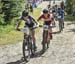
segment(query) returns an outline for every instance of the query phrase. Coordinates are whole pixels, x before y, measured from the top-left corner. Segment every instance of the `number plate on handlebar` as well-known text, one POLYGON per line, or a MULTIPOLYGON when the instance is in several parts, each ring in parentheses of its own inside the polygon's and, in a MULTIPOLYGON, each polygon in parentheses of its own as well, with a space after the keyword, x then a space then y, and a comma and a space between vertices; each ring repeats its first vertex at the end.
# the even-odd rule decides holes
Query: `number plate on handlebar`
POLYGON ((60 17, 62 16, 58 16, 58 19, 62 18, 60 17))
POLYGON ((49 26, 48 25, 44 25, 43 28, 43 30, 48 30, 49 26))
POLYGON ((28 32, 28 28, 26 26, 24 29, 23 27, 23 32, 27 34, 28 32))

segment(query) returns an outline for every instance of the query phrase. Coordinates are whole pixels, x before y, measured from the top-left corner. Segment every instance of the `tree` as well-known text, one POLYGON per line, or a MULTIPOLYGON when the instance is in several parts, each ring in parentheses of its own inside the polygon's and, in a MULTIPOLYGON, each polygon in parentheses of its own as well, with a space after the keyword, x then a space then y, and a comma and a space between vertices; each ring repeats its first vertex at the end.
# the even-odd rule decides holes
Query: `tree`
POLYGON ((13 19, 13 18, 21 15, 21 11, 24 10, 25 4, 25 0, 1 0, 1 3, 3 3, 2 11, 4 14, 4 19, 6 24, 10 24, 11 22, 9 21, 13 19))
POLYGON ((72 9, 73 12, 74 17, 75 15, 75 0, 73 0, 73 11, 72 9))
POLYGON ((0 1, 0 25, 4 23, 4 18, 3 20, 4 15, 3 15, 2 11, 3 3, 2 5, 1 0, 0 1))
POLYGON ((73 4, 74 0, 66 0, 66 10, 68 14, 72 14, 73 10, 73 8, 74 2, 73 4))

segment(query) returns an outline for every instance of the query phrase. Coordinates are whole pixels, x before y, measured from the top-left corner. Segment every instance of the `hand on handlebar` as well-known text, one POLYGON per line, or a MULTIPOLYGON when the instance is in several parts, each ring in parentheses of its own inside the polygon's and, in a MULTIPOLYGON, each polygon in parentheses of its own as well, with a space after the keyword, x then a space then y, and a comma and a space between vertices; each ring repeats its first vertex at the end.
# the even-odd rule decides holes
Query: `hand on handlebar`
POLYGON ((39 27, 39 23, 37 21, 36 27, 39 27))
POLYGON ((21 31, 21 29, 17 28, 16 29, 17 31, 21 31))

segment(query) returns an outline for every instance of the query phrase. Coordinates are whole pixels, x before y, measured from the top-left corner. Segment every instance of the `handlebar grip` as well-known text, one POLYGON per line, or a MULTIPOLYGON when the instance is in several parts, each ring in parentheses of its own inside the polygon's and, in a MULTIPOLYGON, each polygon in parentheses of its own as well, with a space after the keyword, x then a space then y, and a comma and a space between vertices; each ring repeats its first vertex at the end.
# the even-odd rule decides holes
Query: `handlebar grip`
POLYGON ((21 29, 16 29, 17 31, 21 31, 21 29))
POLYGON ((39 27, 44 27, 41 25, 39 25, 39 27))

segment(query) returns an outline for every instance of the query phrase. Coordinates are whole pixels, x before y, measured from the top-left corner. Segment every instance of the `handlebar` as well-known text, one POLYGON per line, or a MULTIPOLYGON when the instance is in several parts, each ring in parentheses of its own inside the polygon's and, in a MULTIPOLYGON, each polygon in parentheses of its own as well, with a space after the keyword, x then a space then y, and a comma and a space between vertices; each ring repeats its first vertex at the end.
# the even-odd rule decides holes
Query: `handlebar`
MULTIPOLYGON (((29 29, 31 29, 31 30, 41 27, 43 27, 43 25, 38 25, 40 26, 35 26, 29 29)), ((16 28, 17 31, 22 31, 24 29, 22 28, 16 28)))

